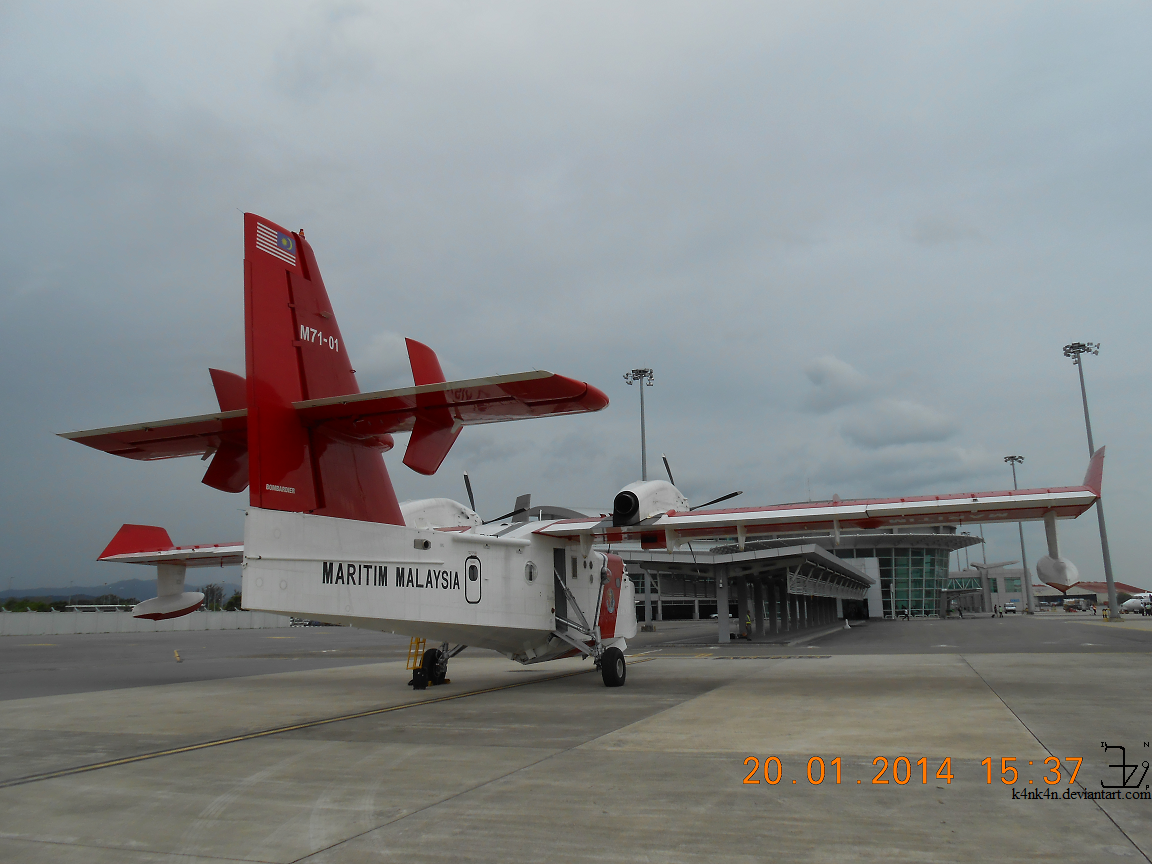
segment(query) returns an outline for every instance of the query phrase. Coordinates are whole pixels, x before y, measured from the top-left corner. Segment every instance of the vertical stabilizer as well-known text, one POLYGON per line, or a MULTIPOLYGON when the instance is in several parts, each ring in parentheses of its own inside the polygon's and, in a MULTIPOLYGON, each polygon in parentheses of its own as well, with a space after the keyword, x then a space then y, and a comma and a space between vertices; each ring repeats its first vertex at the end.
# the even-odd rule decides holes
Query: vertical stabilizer
POLYGON ((380 453, 392 446, 390 436, 361 439, 303 425, 292 402, 360 393, 357 382, 311 248, 304 238, 254 214, 245 214, 245 310, 250 502, 256 507, 402 525, 404 520, 380 453))

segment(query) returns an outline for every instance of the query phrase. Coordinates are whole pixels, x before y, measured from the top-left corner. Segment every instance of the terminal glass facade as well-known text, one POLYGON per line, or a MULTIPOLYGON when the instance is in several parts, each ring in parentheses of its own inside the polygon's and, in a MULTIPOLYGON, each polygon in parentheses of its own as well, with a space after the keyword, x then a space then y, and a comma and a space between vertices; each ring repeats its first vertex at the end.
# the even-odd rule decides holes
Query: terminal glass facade
POLYGON ((878 558, 884 618, 892 618, 907 610, 912 617, 934 616, 938 614, 939 592, 948 585, 950 550, 944 549, 906 548, 878 546, 874 548, 836 549, 834 554, 843 558, 878 558))

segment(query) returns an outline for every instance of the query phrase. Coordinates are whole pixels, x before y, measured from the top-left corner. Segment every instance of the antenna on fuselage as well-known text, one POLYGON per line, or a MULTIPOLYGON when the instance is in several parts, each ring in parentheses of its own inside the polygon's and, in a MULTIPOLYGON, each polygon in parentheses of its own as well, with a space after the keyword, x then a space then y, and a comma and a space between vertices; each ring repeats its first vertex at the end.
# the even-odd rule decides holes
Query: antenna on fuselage
POLYGON ((675 487, 675 483, 670 467, 669 462, 665 454, 660 454, 670 482, 675 487))

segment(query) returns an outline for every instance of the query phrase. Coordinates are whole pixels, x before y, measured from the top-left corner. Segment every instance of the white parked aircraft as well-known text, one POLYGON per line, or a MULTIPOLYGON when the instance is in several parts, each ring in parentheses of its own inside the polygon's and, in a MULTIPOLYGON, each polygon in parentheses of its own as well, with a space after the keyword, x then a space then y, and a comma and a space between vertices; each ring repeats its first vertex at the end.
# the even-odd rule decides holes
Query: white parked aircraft
POLYGON ((1127 612, 1140 612, 1146 609, 1152 608, 1152 592, 1133 595, 1132 597, 1119 606, 1121 610, 1127 612))
POLYGON ((658 480, 629 484, 616 495, 610 517, 483 523, 473 509, 446 499, 398 503, 380 454, 393 446, 392 432, 412 432, 403 462, 420 473, 434 474, 465 425, 602 410, 608 397, 591 385, 542 371, 447 383, 432 349, 408 339, 415 387, 361 394, 311 248, 305 238, 253 214, 244 215, 246 377, 210 369, 220 408, 218 413, 65 434, 68 439, 127 458, 146 460, 195 455, 212 460, 202 482, 227 492, 250 491, 242 544, 175 548, 162 528, 125 524, 100 559, 157 565, 158 596, 135 607, 137 617, 160 619, 188 614, 200 606, 204 595, 183 590, 187 567, 241 565, 243 607, 425 638, 442 644, 423 657, 430 681, 443 681, 448 659, 466 645, 495 649, 524 664, 580 654, 594 658, 608 687, 625 683, 624 648, 637 629, 634 592, 620 557, 593 549, 597 543, 634 542, 671 549, 691 539, 758 537, 803 532, 1043 519, 1049 524, 1050 556, 1058 570, 1069 564, 1055 550, 1055 519, 1079 517, 1100 495, 1104 449, 1096 452, 1081 486, 693 511, 675 485, 658 480))

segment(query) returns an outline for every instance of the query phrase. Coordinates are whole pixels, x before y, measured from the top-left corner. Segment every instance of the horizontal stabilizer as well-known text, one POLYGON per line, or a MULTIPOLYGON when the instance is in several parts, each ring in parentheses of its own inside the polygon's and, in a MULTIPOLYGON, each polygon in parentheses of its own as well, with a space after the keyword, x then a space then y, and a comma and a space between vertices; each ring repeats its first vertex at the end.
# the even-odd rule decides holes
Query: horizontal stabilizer
POLYGON ((415 387, 298 402, 293 404, 306 425, 336 424, 340 429, 356 434, 374 434, 412 431, 418 416, 447 409, 453 422, 466 426, 531 418, 598 411, 607 406, 609 400, 600 390, 583 382, 544 371, 535 371, 516 374, 424 385, 415 387))
MULTIPOLYGON (((367 442, 386 450, 390 445, 389 433, 413 431, 420 417, 428 418, 430 429, 423 436, 443 440, 437 429, 600 411, 609 403, 604 392, 586 383, 544 371, 533 372, 458 381, 297 402, 292 405, 305 426, 328 429, 341 437, 367 442)), ((247 430, 247 408, 230 411, 60 434, 59 436, 108 453, 137 460, 216 455, 227 441, 240 447, 247 430)), ((230 483, 225 480, 239 470, 239 454, 235 449, 224 465, 205 476, 212 486, 237 491, 238 480, 230 483)), ((440 450, 432 447, 428 456, 422 452, 416 463, 428 468, 440 450)))

